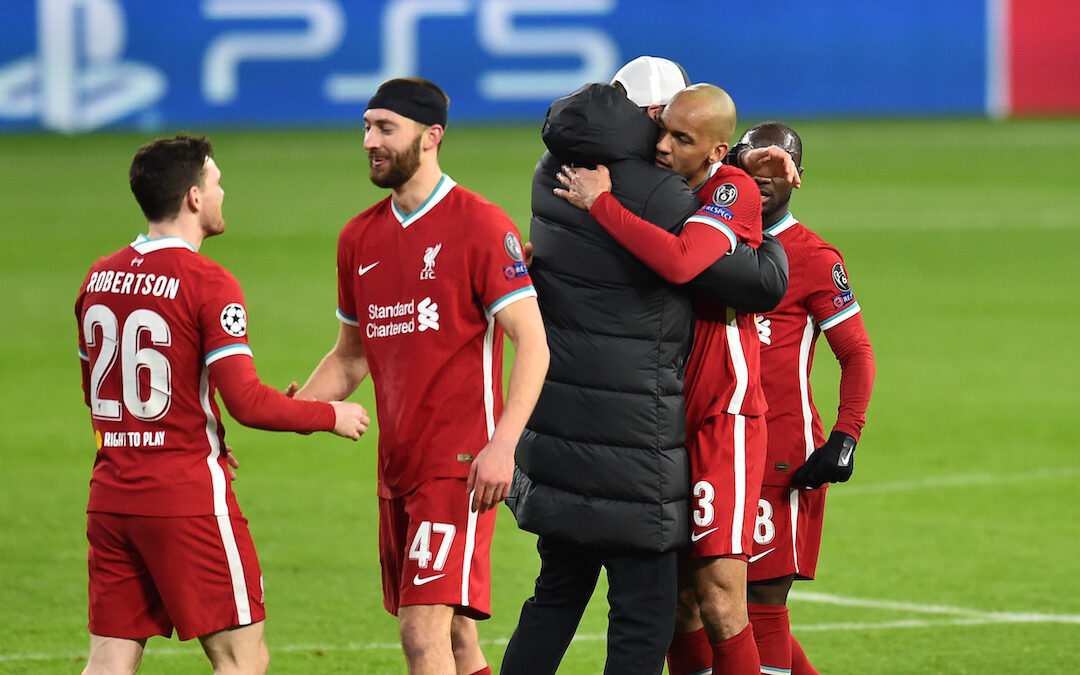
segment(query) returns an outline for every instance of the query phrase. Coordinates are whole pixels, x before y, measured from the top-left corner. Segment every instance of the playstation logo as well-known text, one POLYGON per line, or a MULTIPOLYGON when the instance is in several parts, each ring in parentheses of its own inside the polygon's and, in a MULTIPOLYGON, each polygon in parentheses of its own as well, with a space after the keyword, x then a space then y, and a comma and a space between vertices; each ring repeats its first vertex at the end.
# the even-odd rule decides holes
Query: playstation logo
POLYGON ((17 119, 39 118, 44 127, 66 133, 89 131, 108 124, 151 106, 163 96, 167 83, 161 71, 148 65, 121 60, 127 39, 124 11, 117 0, 37 0, 38 53, 0 66, 0 118, 17 119))

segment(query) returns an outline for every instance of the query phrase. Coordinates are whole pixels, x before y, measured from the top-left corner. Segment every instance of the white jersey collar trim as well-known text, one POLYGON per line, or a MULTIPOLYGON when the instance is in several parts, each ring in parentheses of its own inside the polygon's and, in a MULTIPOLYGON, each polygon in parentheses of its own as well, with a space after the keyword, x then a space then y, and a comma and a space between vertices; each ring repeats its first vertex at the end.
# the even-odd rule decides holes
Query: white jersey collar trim
POLYGON ((185 248, 193 252, 197 252, 197 250, 193 245, 179 237, 173 236, 168 236, 151 239, 146 234, 141 234, 129 245, 141 254, 145 254, 163 249, 176 248, 185 248))
POLYGON ((451 189, 457 185, 456 182, 444 173, 435 188, 425 201, 416 210, 409 214, 406 214, 401 211, 391 197, 391 202, 392 212, 403 228, 407 227, 411 224, 419 219, 439 203, 449 193, 451 189))
POLYGON ((799 224, 799 221, 789 212, 785 217, 775 224, 764 230, 765 233, 774 236, 776 236, 795 225, 799 224))

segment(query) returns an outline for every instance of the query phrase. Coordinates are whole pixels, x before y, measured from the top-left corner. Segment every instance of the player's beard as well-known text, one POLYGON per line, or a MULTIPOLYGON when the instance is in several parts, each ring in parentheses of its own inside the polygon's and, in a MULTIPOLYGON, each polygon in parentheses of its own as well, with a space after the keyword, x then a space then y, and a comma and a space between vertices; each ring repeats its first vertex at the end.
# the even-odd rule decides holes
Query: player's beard
POLYGON ((406 183, 416 172, 420 165, 421 136, 419 134, 413 144, 402 152, 390 154, 387 163, 380 167, 370 166, 370 179, 377 187, 395 189, 406 183))

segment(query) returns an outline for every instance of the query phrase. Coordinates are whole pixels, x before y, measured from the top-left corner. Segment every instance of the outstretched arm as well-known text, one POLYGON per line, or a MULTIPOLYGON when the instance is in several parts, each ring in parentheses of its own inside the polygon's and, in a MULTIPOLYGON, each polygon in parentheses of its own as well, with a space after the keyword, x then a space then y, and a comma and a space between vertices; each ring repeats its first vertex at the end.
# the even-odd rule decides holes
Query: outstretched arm
POLYGON ((726 227, 710 225, 707 218, 701 218, 696 214, 688 219, 678 237, 630 212, 610 194, 611 184, 609 172, 605 166, 599 164, 596 170, 563 167, 557 177, 565 188, 555 188, 554 193, 578 207, 589 211, 590 215, 626 249, 650 268, 670 283, 681 284, 689 281, 718 259, 735 248, 737 241, 734 234, 726 227))
POLYGON ((766 234, 761 245, 757 249, 741 243, 731 254, 721 257, 686 285, 688 289, 718 301, 739 311, 749 313, 762 313, 774 309, 784 297, 787 288, 789 272, 787 256, 782 246, 776 238, 766 234))
POLYGON ((366 412, 359 404, 336 401, 329 403, 292 399, 260 381, 251 358, 240 354, 219 359, 210 364, 210 374, 228 411, 243 425, 260 429, 308 433, 316 431, 332 431, 337 434, 355 440, 364 433, 370 421, 366 412))

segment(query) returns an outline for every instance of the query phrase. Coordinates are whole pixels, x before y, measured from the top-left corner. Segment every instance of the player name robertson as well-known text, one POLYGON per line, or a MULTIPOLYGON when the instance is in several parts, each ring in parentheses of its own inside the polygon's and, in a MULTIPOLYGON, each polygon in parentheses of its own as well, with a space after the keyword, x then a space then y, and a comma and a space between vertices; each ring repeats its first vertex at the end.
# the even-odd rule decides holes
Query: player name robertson
POLYGON ((134 273, 121 271, 108 270, 92 273, 87 283, 86 292, 99 292, 134 295, 148 295, 170 299, 175 299, 180 285, 180 280, 174 277, 149 273, 134 273))

